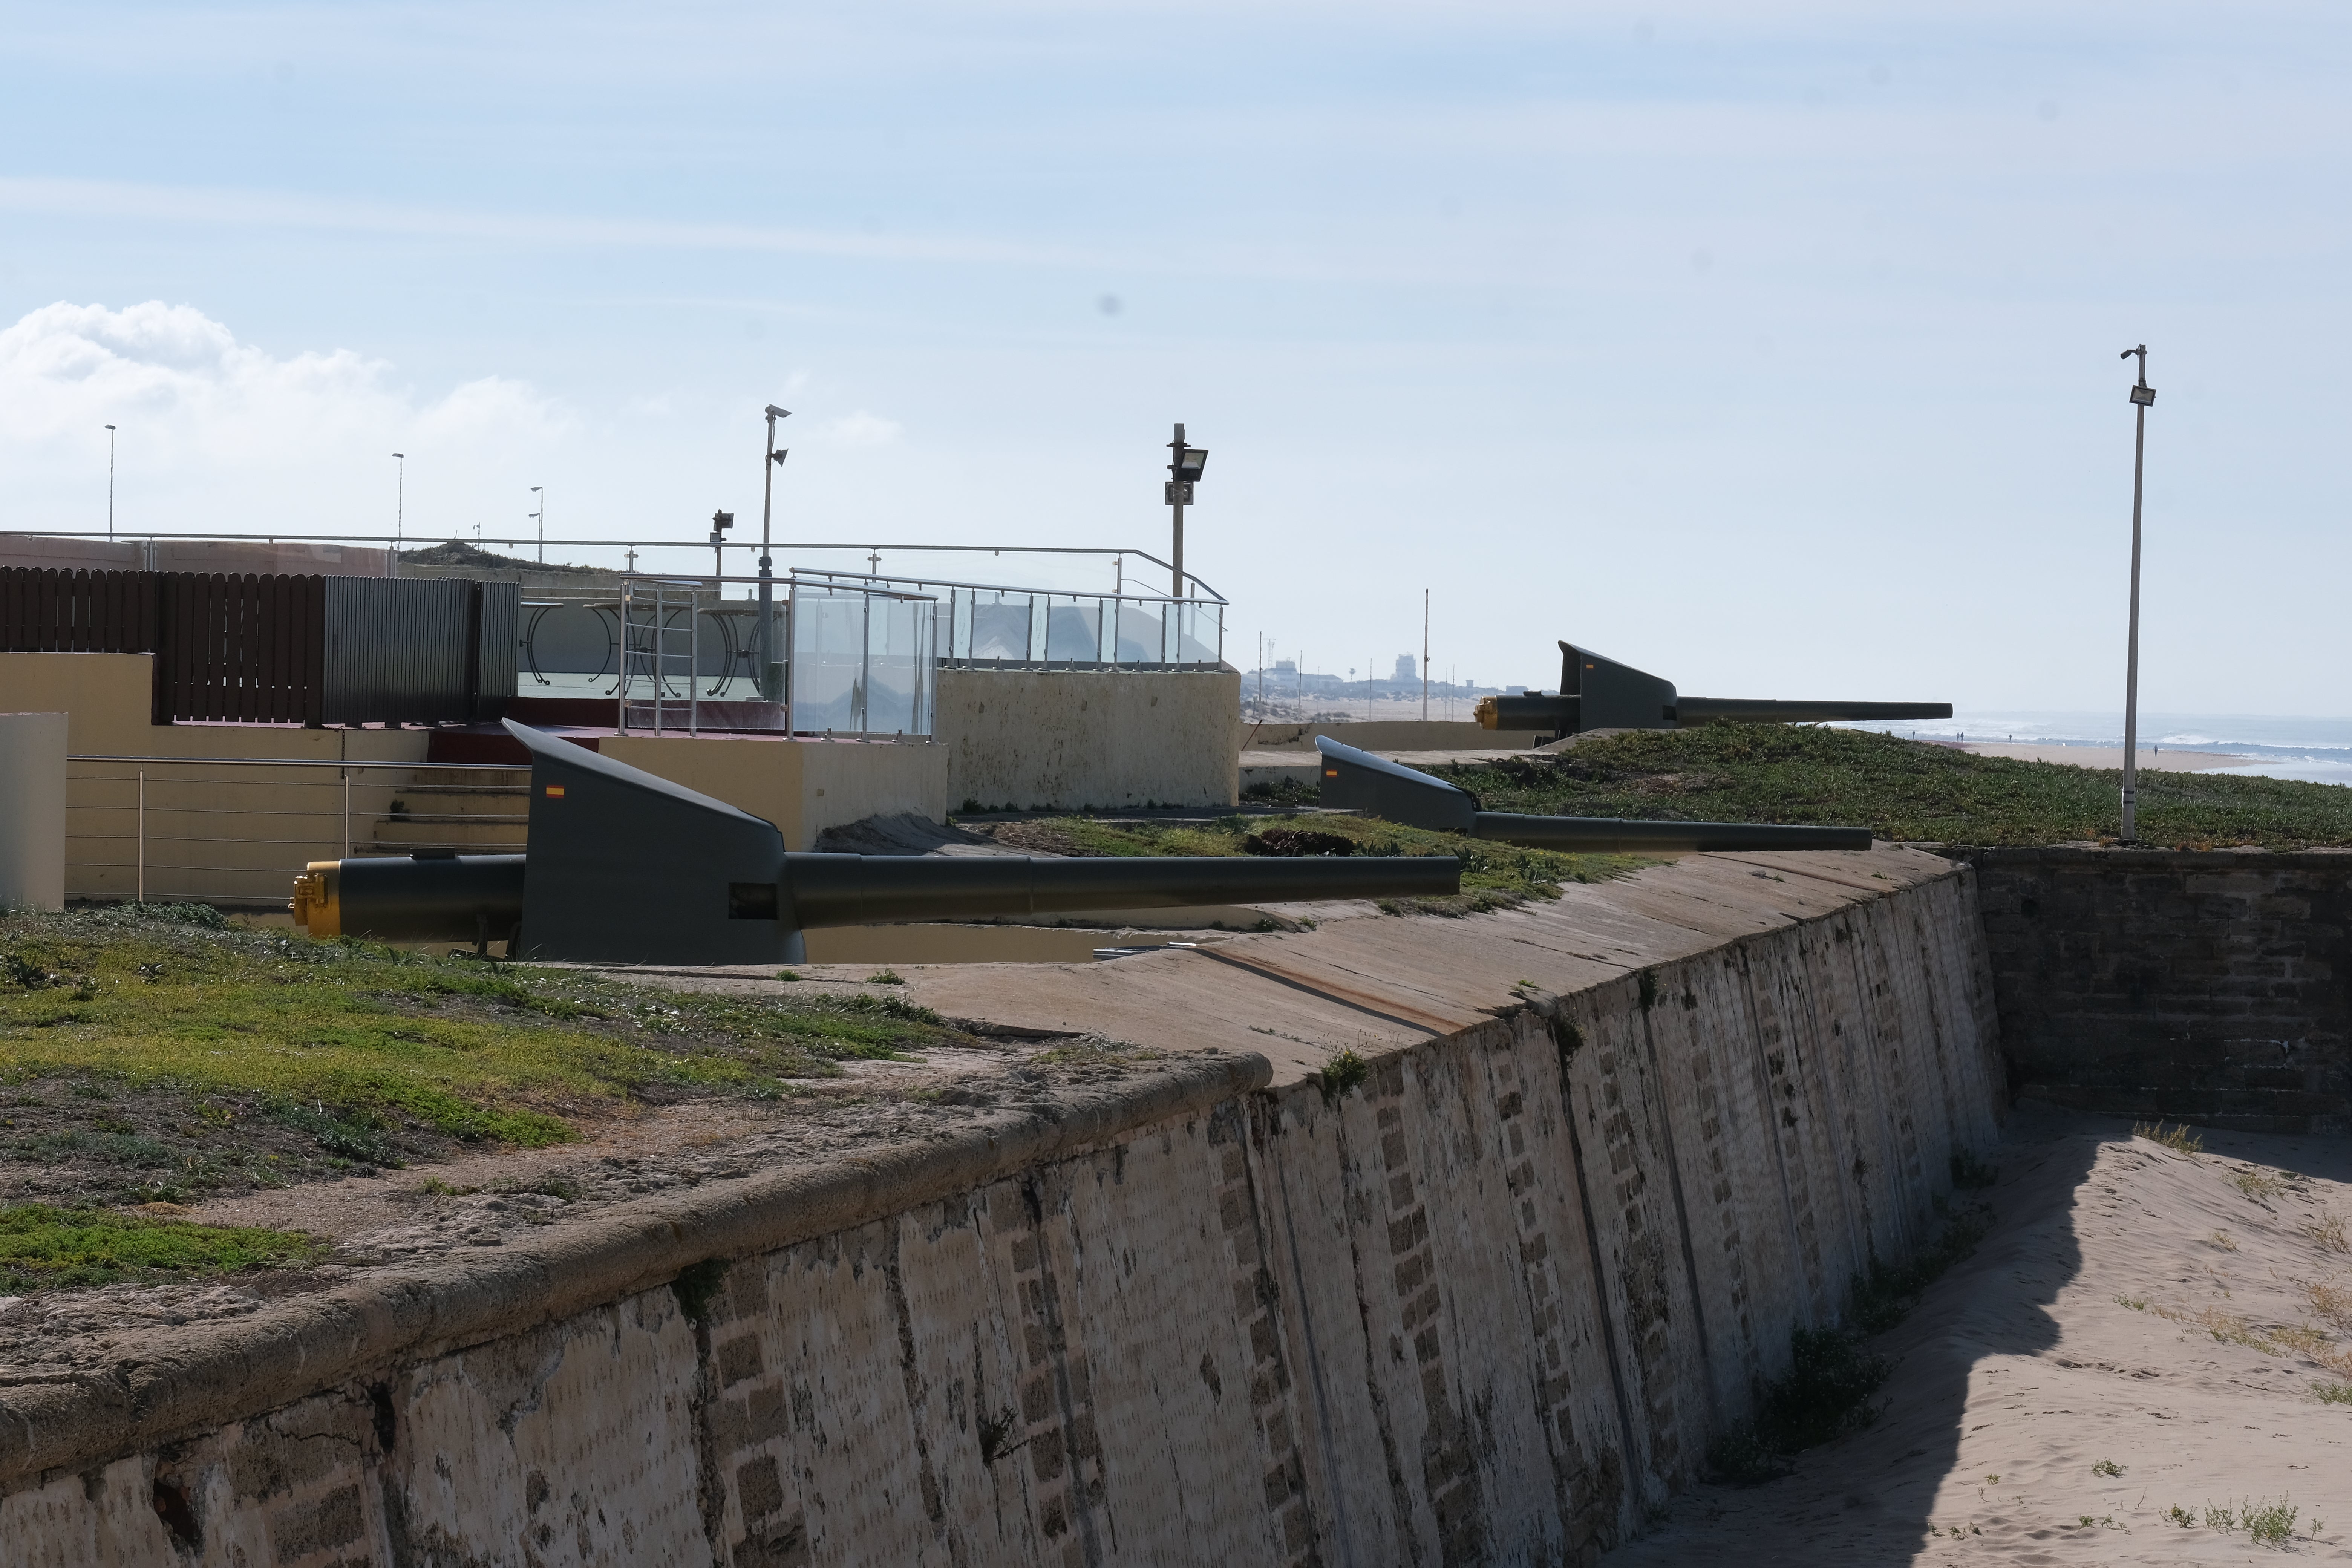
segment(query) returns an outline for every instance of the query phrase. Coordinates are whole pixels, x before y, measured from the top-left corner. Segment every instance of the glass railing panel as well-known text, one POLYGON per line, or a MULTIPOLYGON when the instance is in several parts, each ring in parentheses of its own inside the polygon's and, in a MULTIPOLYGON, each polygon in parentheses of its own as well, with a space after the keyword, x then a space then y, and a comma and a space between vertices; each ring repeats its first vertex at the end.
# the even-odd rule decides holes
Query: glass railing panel
POLYGON ((974 660, 1026 661, 1030 657, 1032 606, 1031 595, 1002 595, 974 602, 970 612, 970 629, 965 658, 974 660))
POLYGON ((864 595, 799 588, 793 594, 791 681, 792 723, 800 731, 859 731, 865 728, 866 691, 864 678, 866 634, 864 595))
POLYGON ((866 665, 862 674, 865 693, 863 731, 869 733, 913 734, 929 733, 931 605, 929 601, 873 597, 868 602, 866 619, 866 665))
POLYGON ((1116 622, 1115 661, 1121 664, 1162 662, 1162 617, 1152 604, 1126 601, 1119 605, 1116 622))
POLYGON ((1186 601, 1179 617, 1180 637, 1175 662, 1186 665, 1215 665, 1222 658, 1222 606, 1212 602, 1186 601))
POLYGON ((1098 662, 1101 657, 1101 611, 1099 603, 1054 603, 1048 600, 1045 658, 1048 662, 1098 662))

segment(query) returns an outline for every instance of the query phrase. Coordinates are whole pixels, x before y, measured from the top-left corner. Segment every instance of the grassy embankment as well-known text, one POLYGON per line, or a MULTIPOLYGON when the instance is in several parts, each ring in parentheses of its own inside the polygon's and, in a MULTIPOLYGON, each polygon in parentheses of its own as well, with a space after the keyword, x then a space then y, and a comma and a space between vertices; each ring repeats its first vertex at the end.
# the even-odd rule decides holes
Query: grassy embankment
POLYGON ((232 929, 201 905, 0 917, 0 1193, 17 1202, 0 1207, 0 1290, 40 1278, 72 1283, 304 1258, 310 1244, 295 1235, 216 1231, 154 1217, 108 1215, 91 1205, 166 1203, 403 1163, 468 1145, 535 1147, 573 1140, 590 1124, 649 1104, 698 1098, 782 1098, 799 1081, 838 1075, 841 1058, 892 1057, 952 1037, 932 1014, 885 994, 772 999, 654 992, 571 972, 416 956, 373 945, 232 929))
POLYGON ((1556 900, 1562 883, 1602 881, 1653 862, 1641 857, 1617 855, 1565 855, 1471 839, 1364 818, 1332 816, 1286 825, 1236 815, 1204 825, 1161 824, 1145 820, 1098 821, 1077 816, 991 826, 990 835, 1007 847, 1069 856, 1298 856, 1337 854, 1380 856, 1444 856, 1463 858, 1462 894, 1447 898, 1381 900, 1386 912, 1453 916, 1509 907, 1531 899, 1556 900))
MULTIPOLYGON (((1884 838, 1973 845, 2025 845, 2113 840, 2119 827, 2120 773, 1973 754, 1878 734, 1827 728, 1717 724, 1685 731, 1630 732, 1500 763, 1432 770, 1477 793, 1487 810, 1606 816, 1866 826, 1884 838)), ((2138 834, 2151 846, 2202 849, 2251 844, 2277 850, 2352 844, 2352 788, 2210 772, 2143 771, 2139 774, 2138 834)))

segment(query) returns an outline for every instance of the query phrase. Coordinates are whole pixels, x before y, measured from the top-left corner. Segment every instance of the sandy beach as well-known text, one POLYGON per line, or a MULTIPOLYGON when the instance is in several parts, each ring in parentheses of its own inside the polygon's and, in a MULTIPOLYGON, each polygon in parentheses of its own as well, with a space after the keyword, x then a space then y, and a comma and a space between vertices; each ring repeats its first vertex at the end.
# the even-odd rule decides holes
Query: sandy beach
POLYGON ((1996 1215, 1993 1232, 1876 1345, 1898 1361, 1871 1428, 1800 1457, 1795 1475, 1751 1488, 1702 1487, 1676 1500, 1662 1528, 1604 1559, 1612 1564, 1801 1563, 1810 1568, 1896 1564, 2211 1563, 2272 1561, 2282 1551, 2327 1562, 2352 1556, 2352 1404, 2321 1402, 2314 1384, 2352 1385, 2351 1148, 2344 1139, 2203 1133, 2205 1152, 2191 1156, 2130 1136, 2128 1124, 2027 1107, 2012 1113, 1995 1185, 1979 1195, 1996 1215), (2266 1545, 2242 1523, 2249 1505, 2294 1508, 2290 1538, 2266 1545))
MULTIPOLYGON (((1979 742, 1931 742, 1954 745, 1973 754, 2068 764, 2085 768, 2120 771, 2124 763, 2124 748, 1979 742)), ((2176 749, 2168 751, 2144 746, 2137 748, 2137 766, 2144 771, 2203 771, 2252 765, 2254 759, 2237 755, 2176 749)))

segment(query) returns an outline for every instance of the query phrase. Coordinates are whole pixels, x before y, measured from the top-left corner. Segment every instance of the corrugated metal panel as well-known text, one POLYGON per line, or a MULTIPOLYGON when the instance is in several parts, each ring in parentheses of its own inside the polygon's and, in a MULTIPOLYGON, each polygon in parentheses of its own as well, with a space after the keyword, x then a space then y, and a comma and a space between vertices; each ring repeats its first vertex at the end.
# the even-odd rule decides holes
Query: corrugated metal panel
POLYGON ((471 626, 475 584, 466 580, 326 578, 324 629, 325 721, 331 723, 466 721, 472 717, 471 626))
POLYGON ((482 582, 476 584, 479 596, 479 629, 474 709, 470 717, 486 721, 502 716, 509 700, 517 689, 519 645, 520 635, 520 583, 482 582))

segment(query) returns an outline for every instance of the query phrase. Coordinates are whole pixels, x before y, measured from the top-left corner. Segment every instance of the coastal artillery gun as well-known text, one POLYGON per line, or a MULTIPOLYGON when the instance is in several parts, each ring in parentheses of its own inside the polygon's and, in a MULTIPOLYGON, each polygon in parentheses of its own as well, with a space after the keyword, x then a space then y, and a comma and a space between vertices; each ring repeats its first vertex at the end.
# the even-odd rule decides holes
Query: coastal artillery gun
POLYGON ((1478 723, 1490 730, 1534 731, 1559 737, 1601 729, 1670 729, 1715 722, 1842 722, 1952 717, 1949 703, 1748 700, 1682 697, 1673 683, 1563 640, 1559 643, 1564 660, 1559 691, 1482 698, 1475 710, 1478 723))
POLYGON ((1416 770, 1318 735, 1320 804, 1327 808, 1349 808, 1406 826, 1537 848, 1573 853, 1657 853, 1779 850, 1867 850, 1873 846, 1870 830, 1858 827, 1739 823, 1685 822, 1527 815, 1485 811, 1475 793, 1416 770))
POLYGON ((780 830, 763 819, 575 744, 505 721, 506 729, 531 752, 528 854, 353 858, 311 863, 294 886, 294 920, 316 938, 344 934, 392 941, 507 942, 514 958, 626 963, 751 964, 804 962, 803 930, 881 922, 1233 903, 1449 895, 1459 891, 1461 862, 1451 856, 1328 858, 1184 858, 873 857, 785 851, 780 830))

